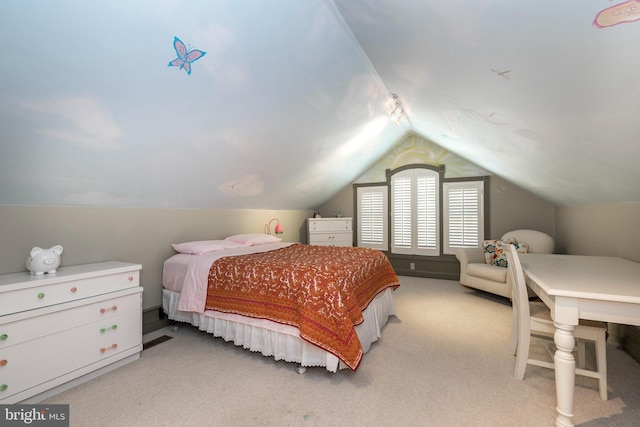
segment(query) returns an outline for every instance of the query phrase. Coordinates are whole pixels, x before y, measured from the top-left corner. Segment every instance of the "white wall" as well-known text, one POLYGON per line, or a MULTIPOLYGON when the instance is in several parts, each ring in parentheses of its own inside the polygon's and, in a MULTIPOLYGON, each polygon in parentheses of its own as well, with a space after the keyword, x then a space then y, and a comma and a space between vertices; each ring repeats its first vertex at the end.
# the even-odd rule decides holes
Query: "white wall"
POLYGON ((555 238, 557 225, 555 221, 555 206, 549 202, 493 174, 490 184, 490 227, 487 237, 492 238, 499 238, 508 231, 518 229, 531 229, 544 232, 555 238))
POLYGON ((284 234, 280 236, 285 241, 306 242, 306 230, 305 219, 311 215, 310 211, 236 210, 196 209, 146 209, 91 207, 29 206, 0 205, 0 274, 26 271, 25 262, 32 247, 37 246, 47 248, 60 243, 64 247, 61 266, 115 260, 142 264, 141 282, 144 288, 143 305, 144 309, 161 305, 161 290, 162 266, 165 259, 175 254, 170 244, 194 240, 221 239, 235 233, 264 233, 264 223, 277 216, 284 228, 284 234))
POLYGON ((556 214, 557 246, 564 252, 570 254, 616 256, 640 262, 640 202, 634 203, 610 204, 578 207, 557 207, 556 214))
MULTIPOLYGON (((63 245, 62 266, 112 260, 118 260, 143 264, 142 283, 145 289, 144 308, 161 305, 161 278, 163 261, 175 253, 169 244, 184 241, 223 238, 231 234, 243 232, 263 233, 265 222, 274 217, 280 218, 285 231, 282 236, 285 241, 306 242, 306 218, 311 216, 311 211, 152 209, 0 205, 0 274, 25 271, 25 260, 33 246, 48 247, 58 244, 63 245)), ((548 203, 496 177, 492 177, 491 190, 491 238, 513 228, 534 228, 556 236, 556 250, 569 254, 614 255, 640 262, 640 203, 601 205, 582 207, 554 207, 548 203)), ((339 205, 344 216, 353 216, 353 187, 349 186, 319 208, 325 216, 331 216, 339 205)))

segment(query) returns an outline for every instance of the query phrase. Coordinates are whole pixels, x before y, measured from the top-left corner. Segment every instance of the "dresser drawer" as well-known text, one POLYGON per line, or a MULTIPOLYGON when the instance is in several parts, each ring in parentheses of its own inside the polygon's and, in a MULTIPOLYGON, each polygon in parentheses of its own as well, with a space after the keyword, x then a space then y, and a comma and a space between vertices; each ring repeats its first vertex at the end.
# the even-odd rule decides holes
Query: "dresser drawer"
POLYGON ((67 284, 53 284, 55 285, 36 286, 25 289, 6 292, 1 294, 2 302, 0 306, 0 316, 12 313, 44 307, 59 303, 58 292, 63 292, 61 288, 67 284))
POLYGON ((314 234, 310 236, 309 244, 313 245, 332 246, 352 246, 352 233, 324 233, 314 234))
POLYGON ((326 246, 345 247, 349 247, 353 246, 352 242, 350 241, 335 241, 333 242, 322 242, 310 243, 310 244, 318 246, 326 246))
POLYGON ((56 344, 56 337, 51 336, 27 342, 7 349, 0 350, 0 403, 4 399, 63 373, 59 361, 59 353, 56 344))
POLYGON ((352 219, 332 219, 308 219, 308 233, 327 232, 338 232, 345 231, 352 232, 352 219))
POLYGON ((66 303, 48 309, 46 308, 40 310, 41 314, 37 311, 29 312, 29 317, 25 318, 24 313, 0 317, 0 350, 15 345, 86 324, 98 321, 106 321, 117 316, 121 313, 133 311, 139 312, 141 307, 141 298, 142 288, 138 287, 112 294, 95 297, 88 300, 66 303))
POLYGON ((141 344, 142 328, 142 319, 140 311, 124 313, 108 321, 96 322, 77 329, 64 345, 63 356, 65 360, 66 370, 73 370, 112 356, 141 344))
POLYGON ((12 313, 35 309, 107 293, 122 289, 137 287, 139 283, 139 272, 135 271, 72 281, 42 286, 33 286, 26 289, 20 289, 2 293, 2 303, 0 307, 0 316, 12 313))
POLYGON ((85 298, 88 296, 104 294, 120 290, 139 286, 139 270, 133 272, 129 272, 109 275, 79 280, 68 284, 69 292, 63 297, 68 298, 63 301, 68 301, 79 298, 85 298))

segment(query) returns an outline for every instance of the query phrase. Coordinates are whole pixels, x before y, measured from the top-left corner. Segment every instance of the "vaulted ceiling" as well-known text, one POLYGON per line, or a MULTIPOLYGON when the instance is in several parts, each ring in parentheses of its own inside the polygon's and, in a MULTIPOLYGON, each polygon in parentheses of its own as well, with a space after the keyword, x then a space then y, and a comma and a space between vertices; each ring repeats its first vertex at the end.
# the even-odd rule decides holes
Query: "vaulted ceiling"
POLYGON ((414 133, 558 205, 640 202, 640 129, 636 116, 640 110, 640 56, 633 42, 640 35, 640 8, 637 1, 577 0, 522 2, 499 0, 476 2, 444 0, 236 0, 232 1, 106 0, 26 0, 0 3, 0 35, 7 46, 0 67, 0 204, 28 204, 190 208, 313 209, 363 174, 408 133, 414 133), (392 94, 398 94, 408 116, 398 126, 391 120, 392 94))

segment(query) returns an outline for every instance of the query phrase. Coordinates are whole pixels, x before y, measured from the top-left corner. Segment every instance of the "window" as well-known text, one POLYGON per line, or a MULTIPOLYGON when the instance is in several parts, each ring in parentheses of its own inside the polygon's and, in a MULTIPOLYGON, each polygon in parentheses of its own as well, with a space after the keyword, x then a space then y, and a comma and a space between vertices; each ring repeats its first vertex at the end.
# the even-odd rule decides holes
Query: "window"
POLYGON ((384 185, 368 186, 362 186, 356 187, 357 218, 358 224, 357 246, 364 247, 388 251, 387 225, 388 211, 388 188, 385 183, 384 185))
POLYGON ((414 168, 401 171, 392 175, 390 183, 391 189, 391 220, 392 224, 391 235, 391 252, 402 254, 431 255, 439 255, 439 173, 431 169, 423 168, 414 168))
POLYGON ((457 181, 443 183, 443 205, 444 229, 443 238, 444 242, 443 253, 448 254, 453 254, 456 248, 474 248, 479 247, 484 235, 484 185, 483 181, 457 181))
POLYGON ((480 247, 484 235, 485 213, 485 187, 488 177, 481 177, 444 179, 444 166, 412 165, 399 168, 394 171, 387 170, 387 183, 355 184, 355 197, 357 221, 357 245, 383 250, 396 254, 438 256, 442 254, 453 254, 456 248, 480 247))

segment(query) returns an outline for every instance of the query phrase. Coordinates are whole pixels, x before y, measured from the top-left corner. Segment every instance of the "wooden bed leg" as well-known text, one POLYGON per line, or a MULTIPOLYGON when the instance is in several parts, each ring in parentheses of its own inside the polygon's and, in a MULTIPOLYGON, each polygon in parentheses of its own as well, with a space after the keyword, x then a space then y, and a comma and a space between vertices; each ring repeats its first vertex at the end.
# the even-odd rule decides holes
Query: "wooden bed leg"
POLYGON ((299 374, 304 374, 306 371, 306 367, 299 365, 296 368, 296 372, 299 374))

